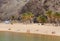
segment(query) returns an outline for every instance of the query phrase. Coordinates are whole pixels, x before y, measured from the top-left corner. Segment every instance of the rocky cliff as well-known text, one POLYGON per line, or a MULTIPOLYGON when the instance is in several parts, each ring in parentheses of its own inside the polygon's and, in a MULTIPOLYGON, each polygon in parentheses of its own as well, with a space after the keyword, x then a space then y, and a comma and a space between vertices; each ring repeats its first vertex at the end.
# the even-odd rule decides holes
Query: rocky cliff
POLYGON ((5 19, 11 16, 12 15, 17 15, 17 17, 19 13, 18 13, 22 8, 28 1, 29 0, 0 0, 0 17, 4 17, 2 18, 5 19))
POLYGON ((9 16, 14 15, 19 16, 19 14, 26 12, 31 12, 35 14, 36 15, 46 14, 44 13, 48 10, 51 10, 55 12, 58 11, 56 12, 60 12, 60 0, 0 0, 0 17, 2 17, 4 19, 8 18, 9 16))
POLYGON ((25 12, 30 11, 28 12, 32 12, 36 15, 43 14, 45 14, 46 11, 51 10, 55 12, 60 12, 60 0, 31 0, 23 7, 22 12, 22 13, 25 12))

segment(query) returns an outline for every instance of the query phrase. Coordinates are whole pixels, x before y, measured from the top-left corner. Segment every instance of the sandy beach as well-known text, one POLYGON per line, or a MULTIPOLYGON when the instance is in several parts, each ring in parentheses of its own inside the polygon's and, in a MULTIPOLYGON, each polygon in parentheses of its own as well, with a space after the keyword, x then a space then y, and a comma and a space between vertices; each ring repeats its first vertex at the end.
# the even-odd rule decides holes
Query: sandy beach
POLYGON ((48 24, 43 25, 35 24, 28 24, 16 23, 12 25, 10 24, 0 23, 0 31, 9 31, 16 32, 25 33, 29 33, 40 34, 49 35, 53 35, 60 36, 60 26, 55 26, 48 24))

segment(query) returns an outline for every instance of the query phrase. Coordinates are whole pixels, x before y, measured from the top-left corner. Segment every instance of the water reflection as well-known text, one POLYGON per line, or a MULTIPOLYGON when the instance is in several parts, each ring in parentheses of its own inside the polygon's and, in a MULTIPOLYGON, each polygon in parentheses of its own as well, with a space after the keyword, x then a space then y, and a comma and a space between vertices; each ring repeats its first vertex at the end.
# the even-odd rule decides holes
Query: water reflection
POLYGON ((18 33, 14 32, 16 33, 10 32, 2 32, 1 30, 0 35, 0 41, 60 41, 60 37, 54 36, 42 35, 32 34, 28 33, 26 34, 22 33, 18 33))

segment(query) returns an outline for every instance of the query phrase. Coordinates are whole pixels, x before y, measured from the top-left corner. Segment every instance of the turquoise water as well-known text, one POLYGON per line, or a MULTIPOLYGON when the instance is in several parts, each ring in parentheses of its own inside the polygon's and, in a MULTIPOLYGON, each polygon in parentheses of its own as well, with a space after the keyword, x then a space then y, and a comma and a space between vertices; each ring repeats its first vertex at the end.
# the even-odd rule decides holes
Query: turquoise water
POLYGON ((8 32, 2 32, 1 30, 0 35, 0 41, 60 41, 60 37, 54 36, 43 35, 31 34, 18 33, 8 32))

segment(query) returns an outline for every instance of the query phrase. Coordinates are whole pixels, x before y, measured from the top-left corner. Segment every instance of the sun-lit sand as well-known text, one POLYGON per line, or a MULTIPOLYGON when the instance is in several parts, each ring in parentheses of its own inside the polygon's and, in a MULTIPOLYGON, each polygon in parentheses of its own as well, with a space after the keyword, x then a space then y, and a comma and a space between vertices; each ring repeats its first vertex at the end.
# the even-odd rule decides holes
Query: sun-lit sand
POLYGON ((28 24, 16 23, 12 25, 13 24, 10 24, 0 23, 0 31, 10 31, 14 32, 18 32, 22 33, 20 32, 27 33, 31 33, 40 34, 49 35, 53 35, 60 36, 60 26, 55 26, 48 24, 43 25, 35 24, 28 24))

